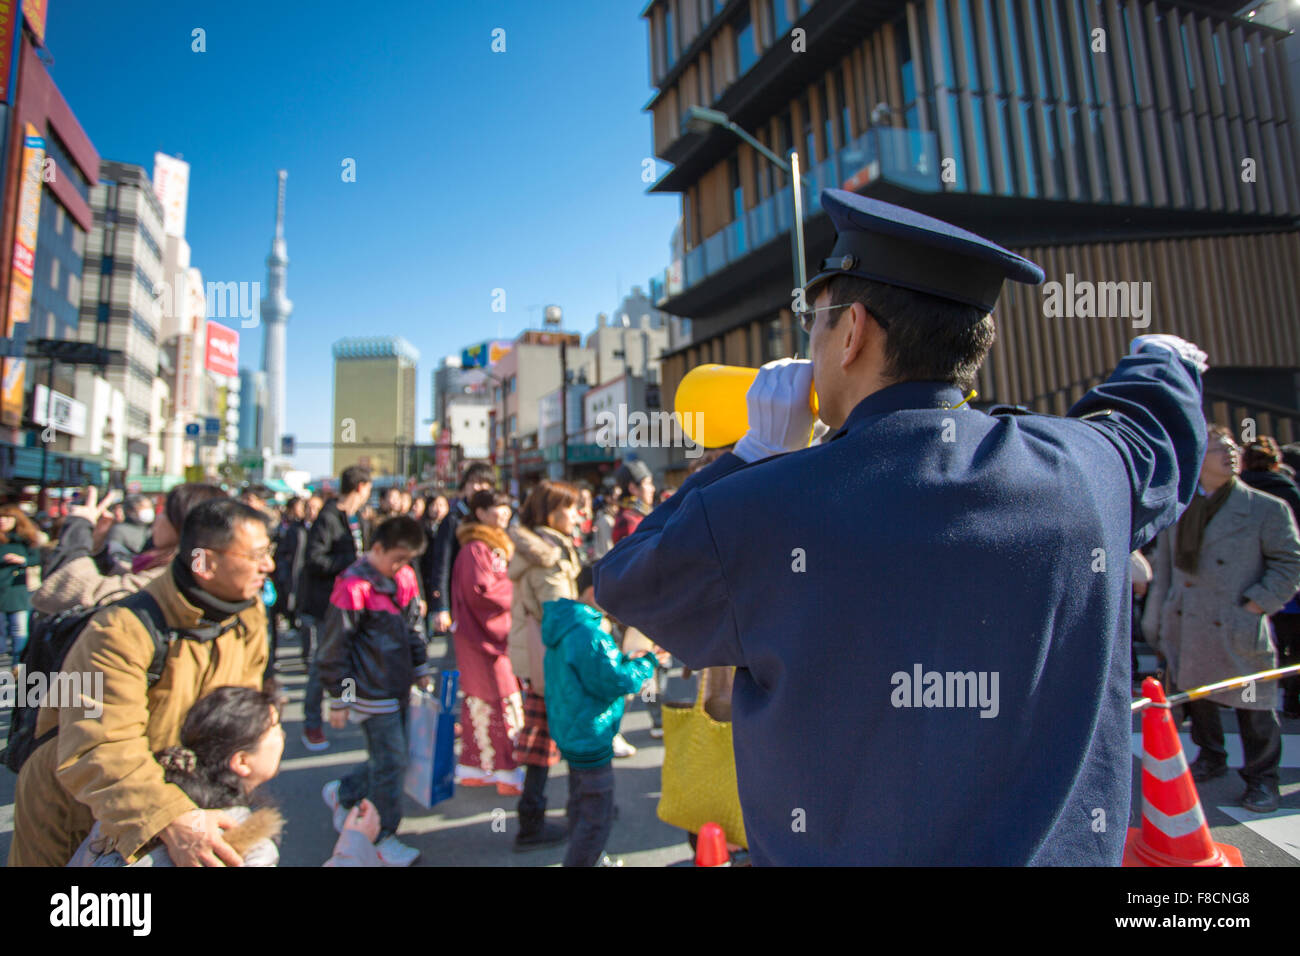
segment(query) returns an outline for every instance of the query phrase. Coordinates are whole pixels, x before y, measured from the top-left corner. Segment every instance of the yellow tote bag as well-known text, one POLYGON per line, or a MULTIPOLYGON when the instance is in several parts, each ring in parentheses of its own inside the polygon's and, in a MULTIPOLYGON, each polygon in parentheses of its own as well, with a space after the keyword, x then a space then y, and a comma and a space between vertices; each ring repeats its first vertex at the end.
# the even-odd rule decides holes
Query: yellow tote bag
POLYGON ((658 817, 666 823, 698 834, 704 822, 714 822, 723 827, 728 842, 748 848, 738 791, 731 723, 714 720, 705 709, 707 671, 701 671, 700 687, 695 703, 690 706, 665 702, 662 711, 664 738, 661 795, 657 810, 658 817))

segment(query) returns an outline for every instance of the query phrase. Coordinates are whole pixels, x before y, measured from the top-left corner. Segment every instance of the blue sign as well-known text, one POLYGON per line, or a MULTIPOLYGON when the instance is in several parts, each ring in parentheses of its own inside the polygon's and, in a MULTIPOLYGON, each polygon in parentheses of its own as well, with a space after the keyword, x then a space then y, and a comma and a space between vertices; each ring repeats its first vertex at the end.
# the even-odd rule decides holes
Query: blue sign
POLYGON ((291 435, 283 435, 281 438, 281 456, 292 457, 295 455, 295 437, 291 435))
POLYGON ((198 438, 201 432, 201 426, 197 423, 190 423, 185 426, 185 433, 188 438, 198 438))
POLYGON ((204 435, 219 435, 222 430, 222 423, 220 418, 209 417, 204 419, 204 435))

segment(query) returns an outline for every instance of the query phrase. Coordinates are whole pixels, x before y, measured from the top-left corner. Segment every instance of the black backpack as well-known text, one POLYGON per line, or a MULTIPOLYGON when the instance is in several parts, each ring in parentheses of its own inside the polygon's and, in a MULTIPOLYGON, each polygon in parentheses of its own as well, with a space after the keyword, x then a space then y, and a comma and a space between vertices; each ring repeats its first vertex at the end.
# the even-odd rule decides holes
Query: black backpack
MULTIPOLYGON (((118 606, 130 609, 142 622, 154 641, 155 653, 148 671, 148 684, 150 688, 161 678, 169 645, 182 633, 168 627, 161 608, 150 593, 139 591, 117 601, 90 606, 78 605, 51 616, 33 614, 31 635, 21 658, 23 676, 42 671, 47 677, 46 688, 51 686, 73 644, 93 615, 109 607, 118 606)), ((35 750, 58 733, 57 725, 38 738, 34 734, 42 703, 33 702, 23 707, 26 694, 18 694, 9 729, 7 748, 0 755, 0 762, 16 773, 35 750)))

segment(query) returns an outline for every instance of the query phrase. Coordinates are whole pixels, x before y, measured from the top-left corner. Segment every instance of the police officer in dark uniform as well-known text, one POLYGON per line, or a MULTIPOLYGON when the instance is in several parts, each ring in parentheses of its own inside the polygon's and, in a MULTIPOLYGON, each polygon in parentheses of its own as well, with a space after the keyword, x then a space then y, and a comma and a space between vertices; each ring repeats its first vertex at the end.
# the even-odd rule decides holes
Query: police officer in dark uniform
POLYGON ((1174 336, 1140 336, 1107 381, 1088 392, 1064 418, 972 410, 967 398, 994 336, 992 313, 1004 279, 1037 285, 1045 275, 1035 264, 978 236, 906 209, 834 189, 821 199, 838 232, 833 253, 807 287, 811 361, 783 360, 765 365, 748 393, 750 430, 731 452, 697 473, 594 567, 599 606, 695 668, 735 664, 733 745, 751 858, 758 864, 1118 865, 1129 820, 1131 776, 1128 554, 1175 521, 1195 491, 1206 440, 1199 388, 1205 353, 1174 336), (807 448, 813 424, 807 394, 814 381, 829 440, 807 448))

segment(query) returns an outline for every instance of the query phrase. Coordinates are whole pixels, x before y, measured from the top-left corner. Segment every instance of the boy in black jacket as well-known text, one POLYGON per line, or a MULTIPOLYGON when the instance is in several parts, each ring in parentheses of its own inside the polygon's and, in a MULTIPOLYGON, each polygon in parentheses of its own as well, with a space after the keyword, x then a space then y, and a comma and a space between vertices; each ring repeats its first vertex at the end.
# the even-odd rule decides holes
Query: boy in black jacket
POLYGON ((368 797, 379 810, 381 828, 375 849, 386 866, 410 866, 420 854, 394 836, 401 819, 402 784, 407 760, 407 710, 411 685, 431 686, 424 639, 418 628, 421 609, 418 581, 409 563, 424 550, 424 533, 416 519, 396 515, 378 526, 371 549, 336 579, 325 618, 317 665, 322 683, 330 692, 330 725, 340 730, 350 718, 363 724, 369 758, 345 778, 327 783, 321 794, 340 828, 348 809, 368 797))
POLYGON ((304 726, 302 741, 308 751, 323 751, 329 746, 324 734, 321 710, 322 691, 316 664, 310 653, 317 624, 324 618, 336 577, 354 563, 363 550, 364 531, 359 513, 370 497, 371 481, 369 469, 353 466, 344 470, 340 478, 340 497, 324 504, 308 532, 303 590, 304 594, 301 634, 303 659, 309 670, 304 699, 304 726))

